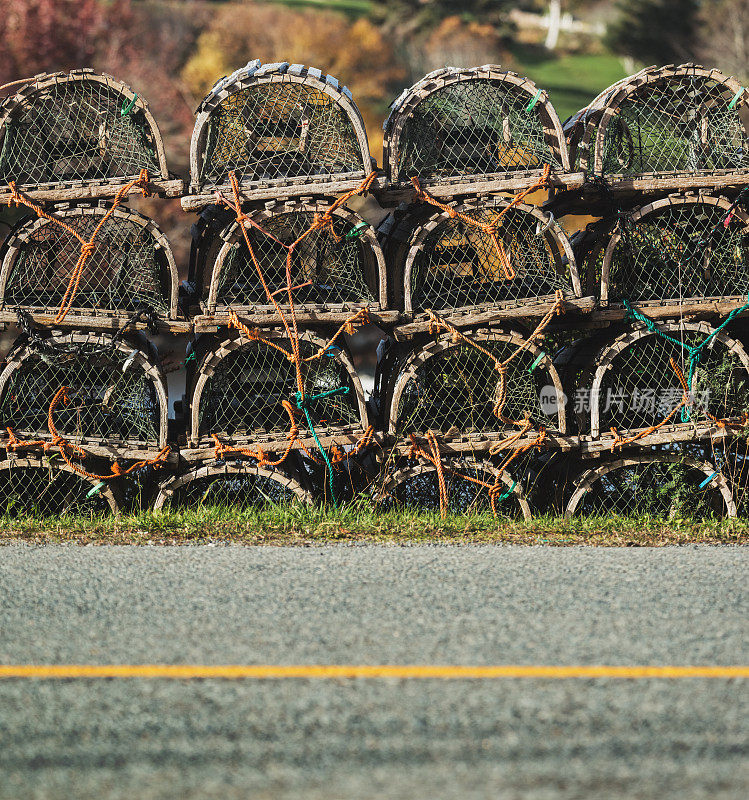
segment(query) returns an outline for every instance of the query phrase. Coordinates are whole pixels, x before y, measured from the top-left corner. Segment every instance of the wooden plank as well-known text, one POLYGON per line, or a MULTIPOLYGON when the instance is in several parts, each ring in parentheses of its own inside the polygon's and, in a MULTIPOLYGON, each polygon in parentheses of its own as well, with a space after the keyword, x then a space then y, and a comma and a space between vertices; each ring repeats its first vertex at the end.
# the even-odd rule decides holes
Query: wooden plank
POLYGON ((733 172, 721 175, 716 173, 706 174, 693 174, 675 173, 671 175, 613 176, 605 176, 610 189, 615 192, 638 191, 660 192, 666 190, 678 190, 704 188, 717 189, 746 186, 749 182, 749 171, 744 172, 733 172))
MULTIPOLYGON (((351 318, 355 311, 339 312, 326 312, 322 311, 308 312, 301 312, 295 311, 295 316, 298 324, 313 326, 338 326, 351 318)), ((195 333, 215 333, 221 328, 229 325, 229 314, 218 313, 214 315, 200 315, 193 318, 192 322, 195 333)), ((278 315, 274 312, 269 312, 262 314, 238 314, 241 321, 251 327, 281 327, 282 323, 278 315)), ((383 327, 389 327, 397 323, 402 316, 401 312, 391 310, 387 311, 369 311, 372 324, 383 327)))
MULTIPOLYGON (((62 322, 55 322, 55 315, 30 312, 34 324, 42 328, 57 329, 82 329, 106 332, 118 332, 132 316, 129 312, 113 315, 90 316, 81 314, 69 313, 62 322)), ((186 334, 192 332, 193 326, 189 320, 171 320, 159 318, 157 322, 159 332, 175 334, 186 334)), ((16 311, 4 310, 0 312, 0 324, 17 324, 18 319, 16 311)), ((128 330, 147 330, 148 326, 141 321, 130 326, 128 330)))
MULTIPOLYGON (((435 436, 441 453, 448 456, 469 453, 487 453, 493 445, 507 438, 508 432, 493 434, 479 434, 451 437, 435 436)), ((579 445, 578 437, 554 432, 547 432, 546 437, 541 447, 546 450, 553 449, 568 452, 578 449, 579 445)), ((398 439, 389 435, 382 445, 386 451, 401 455, 408 455, 411 449, 411 439, 398 439)), ((522 437, 500 451, 507 454, 513 451, 527 446, 537 440, 538 433, 522 437)), ((429 443, 424 436, 414 435, 415 442, 429 452, 429 443)))
MULTIPOLYGON (((648 317, 659 320, 674 319, 695 315, 705 315, 724 316, 746 304, 746 297, 739 297, 734 300, 722 299, 706 299, 702 300, 692 299, 682 303, 665 301, 639 302, 634 306, 648 317)), ((620 321, 627 318, 627 313, 623 306, 613 305, 598 308, 593 311, 590 317, 593 322, 607 322, 620 321)), ((739 316, 745 317, 749 312, 745 311, 739 316)))
MULTIPOLYGON (((33 200, 48 202, 57 202, 96 199, 112 199, 122 187, 130 181, 124 180, 117 183, 105 183, 85 185, 70 187, 61 184, 55 188, 51 187, 18 187, 19 191, 25 196, 33 200)), ((149 191, 162 197, 173 198, 181 197, 185 190, 185 181, 176 178, 168 180, 163 180, 159 178, 150 178, 149 183, 149 191)), ((8 204, 12 197, 9 190, 0 191, 0 204, 8 204)), ((141 192, 140 188, 133 187, 127 196, 141 192)))
MULTIPOLYGON (((99 457, 113 461, 136 461, 154 459, 161 450, 151 446, 128 443, 116 443, 109 440, 93 439, 71 440, 71 443, 81 447, 92 456, 99 457)), ((38 453, 42 451, 42 447, 28 448, 20 448, 14 451, 8 450, 8 435, 0 435, 0 449, 20 455, 24 453, 38 453)), ((166 464, 175 465, 179 463, 179 453, 175 447, 166 458, 166 464)), ((49 452, 56 453, 60 452, 59 446, 49 445, 49 452)), ((51 435, 33 437, 51 441, 51 435)))
MULTIPOLYGON (((553 300, 546 303, 536 303, 504 307, 481 311, 468 311, 454 314, 446 313, 439 315, 457 328, 490 325, 509 320, 542 318, 553 305, 553 300)), ((426 332, 431 328, 428 316, 424 315, 412 316, 412 321, 397 325, 393 333, 397 341, 408 338, 417 333, 426 332)), ((593 296, 583 298, 569 299, 565 300, 565 313, 589 314, 596 308, 596 301, 593 296)))
MULTIPOLYGON (((623 449, 644 449, 656 445, 690 441, 723 439, 732 435, 730 430, 716 425, 684 423, 674 425, 664 426, 656 432, 642 437, 635 442, 625 446, 623 449)), ((595 439, 588 436, 579 436, 579 447, 582 454, 599 454, 612 451, 612 445, 615 440, 614 435, 608 432, 595 439)), ((628 431, 621 431, 621 435, 630 438, 638 433, 640 429, 628 431)), ((621 448, 617 446, 613 452, 619 452, 621 448)))
MULTIPOLYGON (((290 178, 288 184, 251 189, 240 187, 240 201, 249 203, 263 200, 292 198, 301 196, 310 197, 335 197, 358 187, 366 176, 362 173, 357 179, 332 181, 306 179, 304 183, 292 183, 290 178)), ((181 204, 184 211, 199 211, 208 206, 216 203, 215 191, 219 191, 228 199, 233 201, 233 195, 231 187, 219 187, 210 193, 190 194, 182 197, 181 204)))

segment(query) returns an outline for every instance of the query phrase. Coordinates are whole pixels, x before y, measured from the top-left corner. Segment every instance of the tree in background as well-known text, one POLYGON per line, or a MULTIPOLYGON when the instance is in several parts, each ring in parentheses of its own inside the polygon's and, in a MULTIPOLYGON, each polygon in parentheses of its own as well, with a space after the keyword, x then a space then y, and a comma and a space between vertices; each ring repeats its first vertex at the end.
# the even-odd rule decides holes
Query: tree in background
POLYGON ((453 0, 382 0, 373 4, 372 16, 375 21, 382 23, 387 33, 404 36, 422 32, 427 32, 437 27, 448 17, 458 17, 464 22, 472 22, 494 27, 499 35, 510 31, 507 15, 510 8, 517 4, 510 0, 462 0, 458 3, 453 0))
POLYGON ((35 75, 44 71, 55 71, 91 65, 100 37, 105 27, 108 14, 119 11, 120 3, 105 5, 96 0, 0 0, 0 40, 3 46, 0 61, 0 81, 5 82, 35 75))
POLYGON ((644 64, 655 64, 682 63, 694 57, 697 40, 699 0, 617 0, 618 17, 608 28, 605 41, 612 51, 644 64))
POLYGON ((703 6, 700 14, 699 57, 705 64, 718 67, 725 72, 732 74, 743 81, 749 80, 749 11, 746 0, 708 0, 703 6))

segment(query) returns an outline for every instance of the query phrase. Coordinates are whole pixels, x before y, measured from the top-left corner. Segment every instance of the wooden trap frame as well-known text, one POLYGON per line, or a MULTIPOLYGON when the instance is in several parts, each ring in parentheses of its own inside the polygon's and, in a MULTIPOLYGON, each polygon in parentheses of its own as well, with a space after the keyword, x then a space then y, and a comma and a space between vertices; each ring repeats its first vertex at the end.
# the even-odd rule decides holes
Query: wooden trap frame
POLYGON ((528 304, 539 305, 553 303, 559 290, 567 300, 581 299, 582 292, 574 255, 566 234, 551 216, 530 205, 496 197, 468 200, 447 210, 437 210, 424 220, 423 213, 413 214, 413 222, 403 221, 394 232, 395 237, 405 240, 394 251, 394 299, 398 308, 411 315, 420 315, 430 309, 450 319, 456 314, 464 318, 471 313, 479 316, 502 309, 516 308, 525 315, 528 304))
MULTIPOLYGON (((158 193, 174 196, 182 193, 183 181, 169 177, 163 142, 156 122, 146 102, 129 87, 111 76, 86 69, 72 71, 38 75, 24 83, 18 91, 0 100, 0 184, 14 184, 34 199, 54 201, 114 196, 118 189, 147 171, 149 188, 158 193)), ((8 198, 0 193, 0 202, 8 198)))
POLYGON ((294 344, 281 329, 259 330, 253 338, 243 335, 216 341, 206 336, 196 352, 196 366, 188 378, 189 416, 189 443, 196 458, 208 448, 261 446, 267 452, 285 451, 292 446, 315 448, 317 440, 323 447, 338 442, 355 443, 368 428, 367 412, 360 380, 347 352, 308 331, 299 332, 297 340, 304 397, 300 398, 293 356, 294 344), (298 433, 290 438, 293 428, 298 433))
POLYGON ((566 414, 562 386, 551 358, 532 342, 517 333, 481 329, 457 340, 449 333, 389 357, 378 366, 381 374, 375 380, 381 392, 380 405, 388 433, 400 438, 431 432, 446 439, 477 433, 482 434, 485 448, 506 437, 517 438, 546 428, 564 434, 566 430, 566 414))
POLYGON ((714 517, 736 517, 736 507, 728 481, 711 463, 694 459, 681 453, 664 451, 629 454, 625 457, 603 459, 581 474, 575 482, 575 487, 566 507, 565 516, 570 517, 576 516, 635 515, 639 514, 668 519, 685 512, 697 518, 714 517))
POLYGON ((612 449, 636 442, 646 434, 650 444, 662 444, 675 438, 672 430, 659 431, 663 426, 672 425, 694 428, 700 424, 730 421, 740 422, 749 409, 749 356, 742 345, 726 333, 704 322, 670 322, 657 325, 657 331, 638 324, 619 336, 600 352, 595 362, 590 397, 590 436, 611 438, 612 449))
POLYGON ((129 317, 135 310, 146 308, 163 318, 175 319, 177 314, 178 271, 169 242, 153 220, 126 207, 114 207, 102 201, 94 204, 58 204, 45 216, 23 218, 12 230, 2 248, 2 265, 0 269, 0 309, 24 310, 34 314, 56 314, 61 305, 69 309, 69 323, 78 316, 129 317), (91 253, 83 265, 69 306, 71 281, 81 256, 81 240, 93 240, 91 253))
POLYGON ((352 188, 371 172, 372 164, 364 123, 349 90, 334 78, 314 68, 285 62, 262 65, 256 60, 216 83, 199 107, 191 144, 191 193, 198 195, 229 187, 229 172, 237 173, 244 200, 284 196, 303 193, 331 193, 352 188))
POLYGON ((246 461, 232 460, 192 465, 184 472, 168 478, 160 484, 154 504, 155 510, 195 510, 204 506, 215 507, 231 507, 239 510, 274 505, 287 505, 295 501, 308 505, 313 502, 312 497, 296 479, 279 470, 260 466, 246 461))
POLYGON ((572 163, 591 176, 603 178, 613 189, 679 189, 700 186, 729 186, 746 184, 749 174, 749 93, 733 78, 725 76, 718 70, 689 63, 678 66, 650 67, 617 83, 605 90, 588 106, 565 123, 572 163))
POLYGON ((570 163, 561 123, 546 93, 530 81, 494 64, 470 69, 447 67, 430 73, 400 95, 391 106, 391 112, 385 124, 384 161, 389 181, 394 184, 406 184, 415 176, 435 194, 523 188, 542 176, 544 164, 551 166, 551 182, 563 185, 577 177, 569 175, 570 163))
POLYGON ((280 324, 276 308, 267 297, 266 285, 284 314, 291 311, 287 289, 287 265, 293 292, 294 313, 300 318, 312 317, 317 321, 339 321, 361 308, 377 312, 387 307, 385 260, 374 229, 356 214, 343 206, 335 207, 323 200, 300 200, 281 203, 269 202, 264 209, 248 211, 240 224, 232 215, 222 214, 216 219, 218 226, 207 221, 198 228, 192 274, 189 279, 199 293, 201 310, 208 316, 225 314, 232 310, 255 319, 266 317, 265 324, 280 324), (325 214, 331 224, 315 228, 315 224, 325 214))
POLYGON ((446 503, 446 510, 452 513, 468 513, 493 510, 490 491, 495 488, 494 512, 502 518, 521 518, 527 520, 532 518, 531 509, 521 487, 508 470, 503 470, 489 460, 474 458, 467 455, 462 457, 442 458, 439 472, 434 464, 405 461, 398 466, 388 463, 388 473, 376 490, 376 501, 382 510, 407 509, 437 511, 446 503), (444 492, 440 488, 440 472, 444 482, 444 492))
POLYGON ((600 293, 601 302, 616 305, 625 300, 637 303, 639 307, 688 304, 690 308, 705 304, 733 302, 741 307, 749 294, 749 215, 726 198, 700 194, 676 194, 650 203, 622 216, 606 246, 602 263, 600 293))
POLYGON ((64 447, 68 453, 137 459, 166 449, 168 402, 165 376, 154 362, 153 354, 145 352, 138 344, 102 334, 82 333, 58 334, 45 338, 24 336, 10 352, 0 376, 0 415, 4 429, 0 446, 12 448, 40 447, 44 449, 64 447))

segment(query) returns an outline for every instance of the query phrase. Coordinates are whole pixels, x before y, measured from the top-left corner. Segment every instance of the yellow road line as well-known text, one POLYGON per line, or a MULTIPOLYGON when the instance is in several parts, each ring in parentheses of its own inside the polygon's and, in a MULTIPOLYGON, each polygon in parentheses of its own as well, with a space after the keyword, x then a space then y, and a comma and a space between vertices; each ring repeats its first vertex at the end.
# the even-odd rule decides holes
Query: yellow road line
POLYGON ((44 679, 95 678, 154 678, 187 679, 213 678, 226 679, 344 678, 457 679, 537 678, 548 679, 591 678, 618 678, 631 679, 654 678, 749 678, 749 666, 659 666, 579 665, 575 666, 531 665, 468 666, 460 665, 169 665, 133 665, 119 664, 97 665, 42 665, 22 664, 18 665, 0 665, 0 678, 40 678, 44 679))

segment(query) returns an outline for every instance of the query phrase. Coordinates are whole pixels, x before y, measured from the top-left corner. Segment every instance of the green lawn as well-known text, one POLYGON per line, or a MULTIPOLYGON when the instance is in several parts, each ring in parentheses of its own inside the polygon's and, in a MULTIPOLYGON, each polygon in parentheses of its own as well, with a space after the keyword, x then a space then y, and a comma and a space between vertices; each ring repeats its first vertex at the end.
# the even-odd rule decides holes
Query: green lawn
POLYGON ((231 508, 205 508, 195 511, 129 514, 113 517, 88 519, 83 517, 41 519, 0 517, 0 543, 23 542, 38 544, 65 542, 79 544, 181 544, 306 545, 368 543, 391 544, 510 544, 560 546, 579 545, 606 546, 653 546, 695 544, 749 544, 749 519, 698 522, 676 519, 666 522, 652 518, 605 517, 567 520, 545 516, 529 522, 496 519, 489 513, 450 515, 442 521, 437 513, 403 510, 378 514, 363 502, 337 511, 299 505, 244 511, 231 508))

